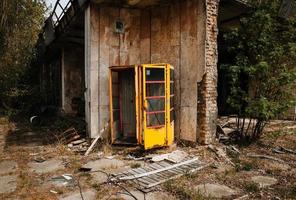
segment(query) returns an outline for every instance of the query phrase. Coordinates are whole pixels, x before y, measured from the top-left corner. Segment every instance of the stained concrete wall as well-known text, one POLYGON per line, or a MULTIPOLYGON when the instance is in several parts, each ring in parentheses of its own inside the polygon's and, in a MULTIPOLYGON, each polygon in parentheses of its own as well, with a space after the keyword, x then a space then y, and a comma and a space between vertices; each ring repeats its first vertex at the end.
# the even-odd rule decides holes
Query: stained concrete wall
MULTIPOLYGON (((98 116, 103 112, 99 112, 99 74, 100 70, 99 65, 99 21, 100 23, 99 9, 91 3, 85 10, 85 42, 85 94, 84 92, 85 98, 85 120, 87 124, 87 131, 90 137, 94 138, 98 135, 100 126, 99 121, 100 117, 98 116)), ((107 91, 107 85, 105 85, 107 91)))
MULTIPOLYGON (((207 26, 207 16, 213 17, 207 13, 206 0, 172 0, 170 4, 165 6, 158 6, 147 9, 101 7, 92 3, 86 12, 90 12, 89 24, 94 24, 89 28, 97 30, 93 31, 91 30, 86 31, 94 34, 87 35, 95 42, 85 46, 90 50, 91 56, 95 51, 95 57, 89 58, 90 62, 96 61, 96 55, 99 58, 98 63, 91 65, 96 67, 96 72, 93 76, 98 76, 97 79, 88 77, 86 72, 86 78, 93 80, 98 84, 98 88, 88 88, 98 91, 98 100, 94 97, 89 98, 90 102, 94 101, 98 102, 98 120, 98 129, 102 129, 109 119, 108 76, 108 67, 114 65, 126 65, 144 63, 171 63, 175 68, 175 86, 174 90, 175 96, 175 134, 177 138, 194 142, 197 140, 198 128, 202 127, 197 123, 213 123, 207 119, 197 120, 198 100, 198 83, 202 82, 207 68, 210 73, 210 67, 216 67, 214 63, 210 64, 206 67, 206 57, 207 53, 206 42, 206 31, 212 31, 207 26), (121 19, 125 25, 125 32, 120 34, 114 32, 114 27, 116 19, 121 19)), ((212 103, 214 99, 207 98, 199 105, 207 105, 209 99, 212 103)), ((216 88, 209 83, 204 86, 205 91, 209 87, 216 88)), ((200 118, 207 118, 209 115, 200 114, 200 118)), ((92 111, 88 111, 92 116, 96 108, 92 111)), ((216 56, 209 51, 208 55, 216 56)), ((205 113, 217 112, 213 110, 205 113)), ((205 96, 205 92, 199 94, 205 96)), ((213 130, 203 129, 209 132, 213 130)), ((198 135, 204 137, 203 133, 198 135)), ((213 80, 212 84, 216 84, 213 80)))
POLYGON ((73 107, 72 100, 76 98, 83 99, 84 91, 84 72, 83 74, 84 66, 84 50, 82 47, 78 46, 70 46, 68 45, 63 48, 62 55, 62 107, 63 111, 67 114, 77 114, 78 110, 77 109, 73 107))

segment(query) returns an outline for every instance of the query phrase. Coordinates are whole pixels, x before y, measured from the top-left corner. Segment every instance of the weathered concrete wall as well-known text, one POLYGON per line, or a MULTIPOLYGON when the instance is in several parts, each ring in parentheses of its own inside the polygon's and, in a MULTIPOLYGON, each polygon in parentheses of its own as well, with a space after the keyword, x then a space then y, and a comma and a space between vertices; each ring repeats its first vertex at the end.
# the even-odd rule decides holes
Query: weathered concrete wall
POLYGON ((49 62, 46 62, 41 65, 40 74, 40 88, 42 101, 43 101, 45 105, 50 105, 58 107, 62 106, 61 105, 61 84, 62 86, 61 79, 61 69, 62 65, 61 58, 61 54, 62 53, 58 52, 57 53, 54 57, 53 56, 49 62))
POLYGON ((97 39, 90 49, 98 54, 99 59, 97 64, 93 65, 98 69, 98 99, 88 98, 92 101, 97 101, 98 105, 98 128, 102 129, 109 119, 108 76, 108 67, 114 65, 126 65, 144 63, 171 63, 175 68, 175 113, 176 117, 175 128, 175 135, 180 139, 194 142, 200 137, 199 141, 204 142, 209 142, 212 137, 213 130, 216 113, 216 75, 217 71, 216 66, 216 44, 216 14, 218 2, 213 0, 172 0, 170 5, 158 7, 153 7, 149 9, 139 9, 107 7, 101 7, 91 4, 90 8, 97 7, 89 12, 96 12, 95 19, 91 19, 96 25, 90 28, 99 27, 96 33, 97 39), (121 19, 125 25, 124 33, 115 33, 114 27, 116 19, 121 19), (203 83, 200 88, 198 88, 198 83, 203 83), (200 90, 200 98, 198 98, 198 90, 200 90))
POLYGON ((84 84, 83 80, 84 60, 84 55, 83 48, 76 46, 67 46, 63 48, 62 59, 62 108, 65 113, 70 114, 77 114, 78 110, 74 108, 73 109, 72 100, 76 98, 83 99, 84 92, 83 94, 84 84))

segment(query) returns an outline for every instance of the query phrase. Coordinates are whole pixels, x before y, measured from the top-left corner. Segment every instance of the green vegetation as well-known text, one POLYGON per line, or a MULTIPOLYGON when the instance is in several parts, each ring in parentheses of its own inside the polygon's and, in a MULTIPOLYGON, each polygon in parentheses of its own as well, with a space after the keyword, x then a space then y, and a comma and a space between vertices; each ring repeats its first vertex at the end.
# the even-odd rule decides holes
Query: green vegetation
POLYGON ((251 10, 248 14, 240 20, 240 27, 232 30, 224 35, 228 51, 233 59, 229 64, 223 64, 222 69, 225 70, 230 87, 230 94, 228 100, 228 104, 232 107, 234 112, 241 120, 237 122, 237 127, 242 137, 242 141, 252 141, 259 138, 267 122, 285 111, 295 105, 296 55, 296 16, 286 19, 278 16, 282 0, 266 0, 264 1, 253 1, 251 10), (246 117, 253 120, 245 121, 246 117))
POLYGON ((8 114, 12 115, 17 111, 11 108, 23 109, 28 106, 24 103, 32 101, 32 94, 38 95, 38 90, 34 86, 38 81, 38 67, 36 63, 36 50, 35 46, 44 21, 44 16, 46 9, 45 4, 43 0, 1 0, 0 3, 0 80, 0 108, 8 110, 8 114))

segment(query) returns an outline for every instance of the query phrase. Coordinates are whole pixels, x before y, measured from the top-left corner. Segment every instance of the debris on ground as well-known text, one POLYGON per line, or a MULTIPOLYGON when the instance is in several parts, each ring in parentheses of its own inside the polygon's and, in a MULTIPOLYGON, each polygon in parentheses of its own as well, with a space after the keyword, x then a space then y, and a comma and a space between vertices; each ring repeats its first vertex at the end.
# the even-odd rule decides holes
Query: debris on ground
POLYGON ((67 145, 70 150, 77 153, 82 153, 86 152, 89 145, 88 144, 85 139, 81 140, 74 141, 67 145))
POLYGON ((279 147, 275 147, 277 148, 273 148, 272 151, 273 152, 279 154, 283 154, 286 152, 282 151, 281 150, 279 147))
POLYGON ((148 157, 138 157, 131 154, 128 154, 126 158, 129 160, 139 161, 144 160, 151 159, 148 157))
POLYGON ((247 156, 252 158, 256 158, 267 159, 275 161, 282 163, 286 163, 284 160, 274 157, 266 155, 258 154, 256 154, 248 153, 247 156))
POLYGON ((75 128, 70 128, 68 129, 61 134, 62 135, 57 136, 58 141, 59 141, 64 144, 68 144, 76 140, 79 140, 81 137, 75 128))
POLYGON ((173 163, 178 163, 188 156, 188 154, 186 152, 178 150, 174 151, 170 153, 164 154, 153 156, 151 160, 154 162, 157 162, 165 160, 169 161, 173 163))
MULTIPOLYGON (((225 143, 217 143, 207 146, 186 147, 178 146, 174 149, 170 148, 164 148, 146 151, 137 147, 116 147, 102 146, 102 148, 96 148, 100 141, 95 144, 90 156, 84 156, 85 152, 77 154, 73 154, 73 149, 85 145, 86 151, 90 144, 82 135, 68 144, 59 142, 55 145, 26 147, 19 145, 8 145, 1 156, 0 167, 1 182, 0 195, 3 199, 32 198, 32 194, 45 200, 58 199, 68 200, 72 198, 90 200, 88 190, 93 187, 92 199, 134 199, 133 195, 138 199, 199 199, 195 197, 207 198, 207 193, 212 191, 215 195, 210 195, 210 199, 219 194, 226 194, 219 189, 233 190, 237 192, 221 198, 238 200, 271 198, 278 199, 293 199, 295 195, 295 165, 296 161, 295 152, 295 130, 266 132, 259 140, 251 145, 241 147, 235 144, 225 143), (164 196, 153 196, 155 191, 160 191, 164 196), (228 164, 229 159, 236 164, 235 168, 228 164), (251 158, 247 155, 259 155, 259 157, 251 158), (193 163, 184 164, 183 161, 189 161, 193 163), (196 174, 187 174, 194 170, 196 174), (202 193, 198 193, 201 189, 205 189, 202 193), (193 162, 189 160, 199 158, 193 162)), ((231 127, 236 122, 231 120, 226 123, 220 123, 227 137, 231 131, 231 127)), ((40 139, 45 135, 54 135, 56 131, 49 132, 42 127, 40 139)), ((280 123, 282 128, 286 128, 286 123, 280 123)), ((45 139, 52 139, 53 142, 57 141, 57 137, 45 139)), ((31 139, 30 133, 25 136, 31 139)), ((7 141, 12 139, 6 136, 7 141)), ((288 122, 292 125, 296 122, 288 122)), ((278 126, 273 130, 279 130, 278 126)), ((70 131, 65 133, 71 135, 70 131)), ((34 133, 39 133, 36 129, 34 133)), ((30 131, 26 129, 26 133, 30 131)))
POLYGON ((101 158, 104 156, 104 152, 100 151, 97 153, 97 155, 100 159, 101 158))
POLYGON ((113 159, 117 156, 116 155, 112 155, 110 156, 105 156, 105 158, 112 160, 113 159))
POLYGON ((34 161, 38 163, 42 163, 42 162, 46 161, 46 159, 42 157, 37 157, 33 159, 34 161))
POLYGON ((279 146, 275 148, 274 147, 273 152, 281 154, 287 153, 292 154, 296 154, 296 151, 294 150, 290 150, 292 149, 285 148, 281 146, 279 146))
POLYGON ((55 185, 60 186, 65 186, 74 185, 75 183, 75 181, 72 175, 70 174, 63 174, 63 175, 52 178, 51 180, 55 185))
POLYGON ((111 180, 117 182, 127 181, 131 181, 136 184, 138 189, 142 191, 146 191, 153 187, 172 179, 174 179, 184 175, 185 174, 190 174, 195 172, 204 168, 209 165, 199 161, 198 157, 188 157, 177 163, 172 163, 166 160, 159 161, 152 164, 146 166, 133 169, 124 172, 113 174, 111 180))
POLYGON ((54 194, 58 194, 58 192, 54 190, 50 190, 50 192, 54 194))
POLYGON ((107 130, 109 126, 109 122, 107 122, 103 128, 104 129, 101 129, 99 133, 88 149, 86 151, 84 155, 86 156, 91 152, 98 141, 101 137, 103 133, 107 130))
POLYGON ((235 154, 240 154, 240 152, 237 148, 232 145, 228 145, 230 146, 226 146, 226 149, 231 152, 235 154))
POLYGON ((67 145, 68 149, 74 152, 79 153, 83 153, 87 151, 89 145, 84 136, 83 138, 82 135, 78 133, 78 131, 74 128, 70 128, 60 134, 56 135, 55 136, 57 140, 61 143, 65 145, 67 145))
POLYGON ((208 149, 209 149, 216 154, 217 157, 221 159, 225 160, 225 161, 233 166, 235 166, 235 165, 229 158, 226 153, 226 151, 219 147, 211 145, 208 145, 208 149))
MULTIPOLYGON (((227 144, 234 143, 239 140, 240 137, 239 130, 236 129, 231 127, 225 127, 218 124, 217 126, 216 135, 217 138, 220 143, 227 144)), ((229 125, 229 123, 226 124, 229 125)))
POLYGON ((249 199, 249 195, 247 194, 245 195, 244 195, 233 200, 242 200, 249 199))

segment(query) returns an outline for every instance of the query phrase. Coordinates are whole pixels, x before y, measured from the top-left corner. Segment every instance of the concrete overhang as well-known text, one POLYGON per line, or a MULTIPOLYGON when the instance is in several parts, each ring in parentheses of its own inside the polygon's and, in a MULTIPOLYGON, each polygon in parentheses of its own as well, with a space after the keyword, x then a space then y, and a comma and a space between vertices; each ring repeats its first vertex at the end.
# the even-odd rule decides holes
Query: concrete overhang
POLYGON ((223 31, 234 27, 238 27, 239 25, 239 19, 249 12, 251 8, 251 6, 244 0, 221 0, 220 2, 219 9, 219 13, 218 20, 220 31, 223 31))
POLYGON ((170 0, 89 0, 92 2, 98 4, 109 5, 114 6, 127 7, 144 8, 159 5, 166 5, 172 3, 172 1, 170 0))

